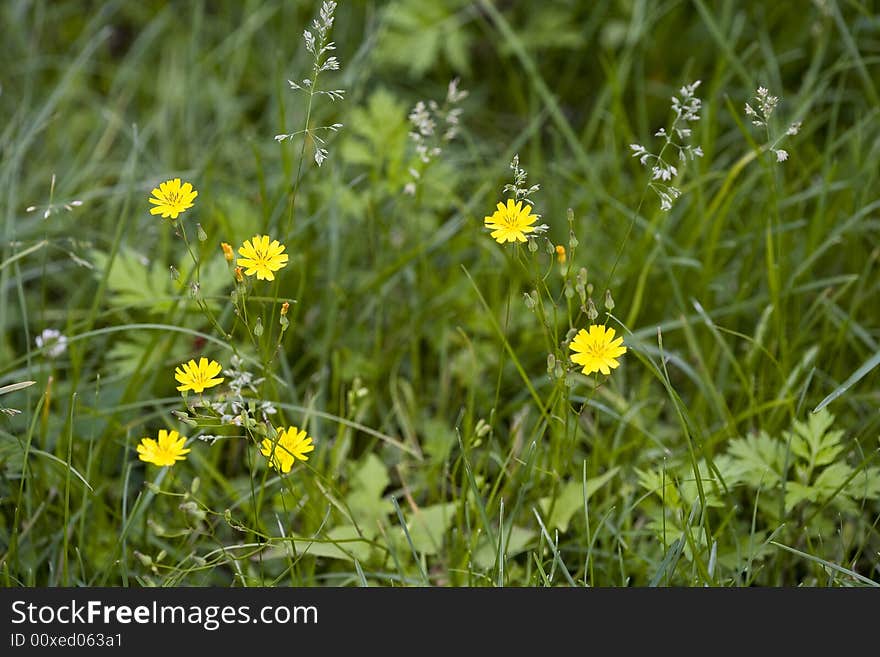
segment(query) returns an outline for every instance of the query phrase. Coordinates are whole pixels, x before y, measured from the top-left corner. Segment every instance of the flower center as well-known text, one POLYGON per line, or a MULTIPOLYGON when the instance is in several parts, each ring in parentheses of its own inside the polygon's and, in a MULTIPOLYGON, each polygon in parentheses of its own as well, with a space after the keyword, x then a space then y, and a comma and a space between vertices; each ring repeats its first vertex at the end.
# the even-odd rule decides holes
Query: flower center
POLYGON ((176 192, 172 192, 166 195, 167 201, 171 204, 176 204, 180 202, 180 197, 178 193, 176 192))

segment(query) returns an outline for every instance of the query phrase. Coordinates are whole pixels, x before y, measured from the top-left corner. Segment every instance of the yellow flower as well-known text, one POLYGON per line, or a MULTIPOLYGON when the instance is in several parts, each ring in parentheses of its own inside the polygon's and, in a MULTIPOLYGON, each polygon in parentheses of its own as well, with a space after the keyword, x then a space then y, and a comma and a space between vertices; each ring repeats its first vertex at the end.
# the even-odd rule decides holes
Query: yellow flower
POLYGON ((190 453, 190 449, 184 447, 186 437, 179 435, 177 431, 160 430, 158 436, 158 442, 151 438, 144 437, 136 447, 140 460, 160 466, 172 466, 177 461, 185 460, 185 454, 190 453))
POLYGON ((269 235, 257 236, 245 241, 238 251, 242 258, 238 259, 238 264, 245 267, 245 274, 249 276, 256 274, 259 280, 274 280, 274 272, 286 266, 288 259, 288 255, 282 252, 287 248, 275 240, 270 241, 269 235))
POLYGON ((614 339, 615 333, 614 329, 599 325, 591 325, 588 332, 584 329, 580 330, 570 344, 570 349, 575 353, 571 357, 572 362, 583 367, 583 374, 590 374, 598 371, 606 375, 619 366, 617 358, 625 353, 627 348, 622 346, 623 338, 614 339))
POLYGON ((562 245, 556 245, 555 250, 557 255, 557 259, 559 264, 564 264, 567 259, 566 248, 562 245))
POLYGON ((288 473, 297 459, 304 461, 308 460, 307 453, 314 450, 313 438, 307 436, 306 430, 300 431, 297 427, 292 426, 285 430, 281 427, 277 427, 277 436, 273 438, 265 438, 261 445, 261 453, 269 458, 270 465, 283 473, 288 473))
POLYGON ((175 378, 181 385, 177 387, 177 391, 181 391, 191 390, 197 393, 202 393, 205 389, 218 385, 223 382, 223 378, 215 378, 221 371, 221 366, 218 362, 202 357, 197 364, 195 360, 192 360, 179 366, 175 370, 175 378))
POLYGON ((484 223, 486 227, 492 230, 491 237, 501 244, 515 241, 526 242, 525 234, 534 231, 533 223, 539 218, 530 214, 531 206, 520 201, 515 203, 513 199, 508 199, 506 206, 499 202, 496 211, 490 216, 484 217, 484 223))
POLYGON ((193 207, 193 201, 198 193, 188 181, 182 185, 179 177, 162 183, 151 191, 153 197, 149 198, 149 202, 155 205, 149 212, 154 215, 159 214, 164 218, 175 219, 188 208, 193 207))

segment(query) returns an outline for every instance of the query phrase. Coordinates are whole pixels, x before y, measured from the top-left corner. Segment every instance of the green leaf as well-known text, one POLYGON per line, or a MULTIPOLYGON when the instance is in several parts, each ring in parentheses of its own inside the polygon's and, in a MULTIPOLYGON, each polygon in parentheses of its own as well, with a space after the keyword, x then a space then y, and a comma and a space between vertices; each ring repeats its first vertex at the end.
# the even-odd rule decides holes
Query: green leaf
POLYGON ((390 482, 385 466, 379 457, 374 454, 369 454, 360 465, 352 479, 352 487, 346 498, 346 504, 359 527, 367 537, 374 537, 379 529, 380 524, 393 509, 392 504, 381 495, 390 482))
POLYGON ((853 473, 853 468, 843 462, 838 462, 830 465, 822 470, 822 471, 815 480, 814 485, 818 489, 826 491, 830 493, 842 486, 853 473))
POLYGON ((828 431, 834 422, 834 416, 826 410, 809 416, 807 422, 794 421, 793 426, 794 432, 785 432, 784 437, 791 440, 791 451, 814 467, 831 464, 845 447, 841 443, 842 431, 828 431))
MULTIPOLYGON (((714 462, 717 469, 723 479, 725 486, 729 489, 737 486, 743 483, 749 473, 749 466, 741 460, 734 458, 727 454, 721 454, 715 458, 714 462)), ((719 482, 714 479, 712 480, 714 490, 718 495, 722 495, 724 491, 719 482)))
MULTIPOLYGON (((296 536, 292 537, 293 547, 298 555, 306 555, 336 559, 352 562, 356 559, 361 562, 369 561, 372 547, 368 540, 361 536, 353 525, 342 525, 333 528, 326 532, 323 536, 310 538, 296 536)), ((262 553, 261 558, 267 560, 288 558, 292 555, 290 545, 276 545, 262 553)))
POLYGON ((453 446, 456 442, 456 437, 455 433, 449 426, 447 422, 436 418, 427 418, 422 423, 421 431, 423 438, 422 443, 424 452, 436 463, 441 463, 447 458, 453 446))
MULTIPOLYGON (((123 249, 118 252, 110 267, 107 283, 110 301, 113 306, 138 308, 156 313, 166 312, 170 308, 171 280, 169 271, 157 262, 130 250, 123 249)), ((98 251, 91 251, 91 259, 95 265, 94 275, 100 277, 109 264, 108 255, 98 251)))
POLYGON ((454 502, 449 502, 419 508, 417 512, 407 514, 408 530, 415 549, 420 553, 431 555, 437 555, 444 543, 443 537, 455 517, 455 510, 458 505, 454 502))
MULTIPOLYGON (((179 282, 172 282, 170 269, 163 264, 130 250, 119 250, 111 266, 107 283, 110 303, 117 308, 140 310, 162 315, 170 310, 176 297, 184 295, 195 312, 200 312, 190 300, 190 291, 182 287, 194 265, 188 254, 176 266, 180 273, 179 282)), ((232 282, 224 259, 218 250, 215 257, 203 260, 200 271, 200 294, 210 305, 215 307, 219 304, 213 297, 220 295, 232 282)), ((103 252, 91 251, 91 257, 95 265, 95 275, 100 278, 110 259, 103 252)))
POLYGON ((853 509, 853 502, 849 497, 844 484, 853 474, 854 469, 844 462, 838 462, 830 465, 822 470, 813 483, 813 487, 816 491, 816 500, 822 502, 833 501, 836 506, 849 509, 853 509))
POLYGON ((402 187, 403 175, 403 160, 405 155, 409 129, 406 104, 399 100, 389 91, 380 87, 371 93, 364 108, 358 107, 353 110, 346 126, 346 134, 341 143, 341 155, 349 163, 367 166, 373 169, 375 173, 374 183, 391 182, 398 178, 402 187))
POLYGON ((132 332, 114 341, 105 355, 107 362, 112 365, 113 371, 122 374, 130 374, 140 369, 150 371, 159 365, 161 354, 159 350, 151 348, 155 337, 145 332, 132 332))
POLYGON ((728 454, 739 462, 740 469, 746 482, 755 487, 767 488, 781 481, 781 474, 784 456, 784 445, 778 440, 772 438, 762 430, 758 435, 751 435, 731 441, 728 448, 728 454))
POLYGON ((654 493, 666 506, 675 508, 679 507, 681 501, 677 488, 674 484, 673 479, 668 471, 665 476, 665 482, 662 472, 656 471, 644 471, 637 469, 636 470, 640 485, 646 490, 654 493))
MULTIPOLYGON (((536 531, 512 525, 509 532, 505 531, 503 535, 506 542, 505 554, 509 558, 518 555, 532 545, 534 539, 537 535, 536 531)), ((484 538, 473 555, 473 562, 482 569, 492 568, 495 563, 497 554, 497 545, 484 538)))
POLYGON ((816 489, 802 484, 798 482, 787 482, 785 492, 785 508, 786 512, 790 511, 796 505, 806 500, 812 501, 816 501, 817 497, 817 493, 816 489))
MULTIPOLYGON (((699 461, 698 466, 698 471, 704 491, 707 506, 720 507, 724 505, 722 497, 724 488, 715 473, 710 471, 705 461, 699 461)), ((680 494, 689 508, 699 497, 699 491, 696 478, 692 466, 686 466, 677 471, 676 482, 680 490, 680 494)))
POLYGON ((468 3, 463 0, 435 0, 427 4, 421 0, 399 0, 387 6, 385 16, 386 28, 378 42, 376 53, 377 60, 408 70, 414 77, 420 77, 435 67, 444 59, 455 70, 462 73, 469 73, 469 55, 471 35, 462 29, 462 16, 459 10, 468 3))
POLYGON ((846 488, 847 494, 856 499, 872 500, 880 497, 880 469, 875 467, 867 468, 855 475, 846 488))
MULTIPOLYGON (((570 481, 562 486, 554 504, 552 498, 546 497, 539 500, 544 515, 549 514, 552 506, 552 512, 547 522, 547 528, 558 529, 562 532, 566 532, 572 516, 578 511, 583 510, 584 500, 584 487, 581 481, 570 481)), ((586 494, 587 500, 600 488, 617 474, 619 467, 615 467, 597 477, 588 480, 586 486, 586 494)))
POLYGON ((813 412, 817 413, 821 411, 833 401, 839 397, 876 367, 880 364, 880 350, 863 363, 863 364, 839 386, 817 405, 813 412))

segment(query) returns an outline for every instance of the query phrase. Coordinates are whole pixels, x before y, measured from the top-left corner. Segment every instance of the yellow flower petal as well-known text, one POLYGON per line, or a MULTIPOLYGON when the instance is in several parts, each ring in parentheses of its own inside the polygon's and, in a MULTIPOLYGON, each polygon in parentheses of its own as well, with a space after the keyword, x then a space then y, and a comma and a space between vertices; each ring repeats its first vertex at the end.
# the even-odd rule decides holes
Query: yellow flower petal
POLYGON ((186 437, 179 435, 177 431, 159 430, 158 441, 151 438, 144 437, 136 448, 140 460, 160 466, 172 466, 178 461, 185 460, 185 454, 190 453, 190 449, 184 448, 186 437))
POLYGON ((216 378, 222 370, 222 366, 215 361, 210 361, 202 356, 197 364, 193 359, 176 368, 174 374, 175 379, 182 384, 176 388, 181 392, 189 390, 200 393, 206 389, 218 385, 224 381, 222 377, 216 378))
POLYGON ((591 325, 588 330, 580 329, 568 347, 573 353, 570 360, 577 365, 582 366, 582 372, 587 375, 598 371, 604 375, 610 374, 611 369, 617 368, 620 364, 617 358, 625 353, 627 349, 623 344, 623 338, 614 339, 615 331, 602 325, 591 325))
POLYGON ((493 215, 484 217, 484 226, 492 231, 490 236, 501 244, 508 242, 527 242, 526 234, 534 231, 534 222, 538 219, 538 215, 531 215, 531 206, 520 201, 516 202, 512 199, 508 199, 506 205, 500 202, 496 206, 496 211, 493 215))
POLYGON ((187 182, 182 186, 179 177, 160 183, 158 187, 151 190, 152 197, 148 199, 150 203, 156 206, 149 211, 153 215, 161 214, 163 218, 175 219, 193 205, 193 200, 199 194, 193 188, 191 183, 187 182))
POLYGON ((307 436, 306 430, 299 430, 295 425, 285 429, 281 427, 276 428, 277 433, 275 437, 264 439, 261 444, 261 453, 268 458, 271 466, 283 473, 289 473, 296 460, 308 461, 306 454, 314 450, 313 438, 307 436))
POLYGON ((250 276, 256 275, 258 280, 274 281, 275 277, 274 272, 285 267, 289 259, 289 255, 282 252, 287 248, 277 240, 273 240, 267 235, 257 235, 249 240, 245 240, 237 252, 243 257, 238 259, 237 265, 245 268, 244 274, 250 276))

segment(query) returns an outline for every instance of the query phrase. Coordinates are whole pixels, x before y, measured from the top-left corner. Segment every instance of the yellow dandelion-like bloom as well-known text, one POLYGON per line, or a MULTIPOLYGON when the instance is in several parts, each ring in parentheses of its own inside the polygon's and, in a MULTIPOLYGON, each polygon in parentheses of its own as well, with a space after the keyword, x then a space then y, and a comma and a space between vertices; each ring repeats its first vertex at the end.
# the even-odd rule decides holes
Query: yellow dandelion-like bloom
POLYGON ((250 240, 245 240, 243 245, 237 250, 242 257, 238 259, 238 264, 246 269, 244 273, 249 276, 256 274, 258 279, 272 281, 275 277, 273 272, 277 271, 287 265, 288 255, 282 252, 287 248, 276 240, 270 241, 270 237, 266 235, 261 236, 257 235, 250 240))
POLYGON ((184 447, 186 437, 179 435, 177 431, 159 430, 158 441, 151 438, 144 437, 137 446, 138 458, 143 461, 160 466, 172 466, 178 461, 185 460, 185 454, 190 453, 190 449, 184 447))
POLYGON ((221 371, 222 367, 218 362, 202 357, 197 364, 194 359, 175 368, 175 378, 181 385, 176 388, 181 392, 189 390, 200 393, 209 388, 218 385, 223 382, 224 378, 215 378, 221 371))
POLYGON ((538 217, 530 214, 531 206, 520 201, 515 203, 513 199, 508 199, 506 206, 499 202, 493 215, 484 217, 484 223, 486 227, 492 230, 491 237, 501 244, 508 242, 527 242, 525 234, 534 231, 532 224, 536 221, 538 217))
POLYGON ((194 205, 193 201, 198 193, 189 182, 181 184, 180 178, 175 178, 162 183, 151 191, 153 196, 148 201, 155 205, 149 212, 154 215, 159 214, 164 218, 176 219, 179 215, 194 205))
POLYGON ((625 353, 627 348, 622 345, 623 337, 614 339, 615 331, 602 325, 590 325, 589 332, 583 328, 578 332, 570 344, 570 348, 574 353, 571 357, 572 362, 583 367, 583 374, 590 374, 598 371, 605 375, 609 374, 611 369, 617 368, 620 364, 617 358, 625 353))
POLYGON ((288 473, 297 459, 304 461, 309 460, 306 454, 314 450, 313 438, 307 436, 306 430, 299 430, 296 426, 291 426, 286 430, 281 427, 277 428, 277 436, 273 438, 265 438, 261 445, 261 453, 269 458, 270 465, 283 473, 288 473))

